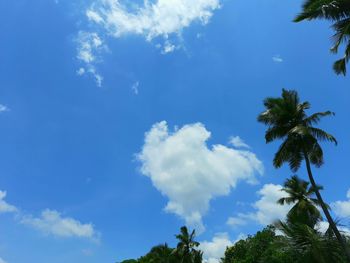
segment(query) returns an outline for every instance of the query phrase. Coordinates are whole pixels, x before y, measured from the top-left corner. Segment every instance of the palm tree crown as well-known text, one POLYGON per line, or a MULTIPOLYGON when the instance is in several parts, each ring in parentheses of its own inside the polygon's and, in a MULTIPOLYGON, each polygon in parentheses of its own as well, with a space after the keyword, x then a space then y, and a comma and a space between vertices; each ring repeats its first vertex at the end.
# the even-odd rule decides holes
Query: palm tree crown
POLYGON ((277 152, 273 161, 275 168, 281 167, 283 163, 288 162, 293 173, 298 170, 305 156, 309 158, 311 163, 318 167, 322 165, 324 161, 322 149, 318 141, 329 141, 337 144, 336 139, 331 135, 320 129, 313 126, 315 124, 319 124, 320 118, 335 114, 329 111, 315 113, 309 116, 306 114, 306 110, 310 108, 310 102, 305 102, 301 103, 298 95, 296 91, 282 90, 282 97, 274 98, 270 97, 265 99, 264 104, 266 110, 258 116, 258 121, 266 124, 268 128, 265 134, 266 143, 269 143, 277 139, 284 140, 277 152))
POLYGON ((193 230, 190 234, 186 226, 182 226, 184 227, 181 227, 180 234, 176 235, 176 237, 179 241, 175 250, 174 253, 180 256, 181 260, 181 262, 186 263, 194 263, 199 261, 197 260, 201 260, 202 254, 201 252, 195 249, 199 246, 199 242, 195 241, 195 230, 193 230))
MULTIPOLYGON (((309 182, 305 181, 301 179, 297 176, 293 176, 289 179, 287 179, 282 190, 289 195, 278 200, 278 203, 282 205, 287 204, 294 204, 287 216, 287 221, 294 223, 298 223, 305 224, 312 228, 315 226, 318 221, 322 218, 320 212, 317 207, 321 205, 318 199, 314 197, 316 191, 313 187, 309 187, 309 182)), ((322 187, 318 185, 318 190, 322 190, 322 187)))
POLYGON ((335 32, 333 38, 334 44, 331 50, 333 53, 337 53, 340 45, 345 42, 345 46, 346 44, 344 57, 340 59, 335 62, 333 68, 336 73, 346 75, 346 65, 349 60, 350 56, 350 0, 306 0, 303 6, 302 12, 295 18, 294 22, 299 22, 305 20, 322 19, 326 19, 332 21, 333 25, 332 26, 335 32))

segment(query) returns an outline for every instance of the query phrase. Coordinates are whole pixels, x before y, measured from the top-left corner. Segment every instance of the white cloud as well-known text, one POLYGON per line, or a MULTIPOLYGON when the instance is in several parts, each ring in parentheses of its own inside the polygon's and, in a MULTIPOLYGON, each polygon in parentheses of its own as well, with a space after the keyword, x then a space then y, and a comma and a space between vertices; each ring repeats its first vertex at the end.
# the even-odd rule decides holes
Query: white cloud
POLYGON ((61 237, 65 238, 74 237, 85 238, 93 240, 98 240, 98 234, 95 230, 93 224, 84 224, 72 218, 67 217, 63 217, 59 212, 52 210, 47 209, 42 212, 40 217, 36 218, 29 216, 25 216, 22 218, 21 223, 32 227, 48 235, 52 235, 56 237, 61 237))
POLYGON ((79 68, 76 73, 77 73, 77 75, 81 76, 85 74, 86 70, 85 72, 85 68, 79 68))
POLYGON ((7 263, 5 260, 0 257, 0 263, 7 263))
POLYGON ((284 61, 282 57, 280 55, 276 55, 272 57, 272 60, 276 63, 282 63, 284 61))
POLYGON ((0 213, 6 213, 17 212, 17 208, 14 206, 9 204, 4 200, 7 194, 6 191, 0 191, 0 213))
POLYGON ((139 94, 139 89, 138 89, 140 84, 139 81, 136 81, 132 86, 131 88, 134 94, 137 95, 139 94))
POLYGON ((239 148, 248 148, 249 150, 250 146, 245 143, 239 136, 235 136, 230 138, 229 143, 233 146, 239 148))
POLYGON ((336 215, 340 217, 350 217, 350 189, 349 189, 346 196, 347 196, 348 200, 344 201, 338 201, 331 203, 331 206, 336 215))
POLYGON ((223 257, 227 247, 229 247, 233 245, 238 241, 246 237, 244 236, 246 235, 240 234, 236 241, 231 241, 227 233, 218 233, 213 237, 212 241, 202 241, 200 245, 199 249, 203 251, 203 255, 204 261, 206 263, 217 263, 221 262, 219 259, 223 257))
MULTIPOLYGON (((142 35, 149 41, 160 36, 167 40, 170 34, 180 35, 183 29, 189 27, 192 23, 197 22, 203 24, 207 24, 212 16, 214 11, 220 7, 220 0, 158 0, 151 2, 148 0, 144 0, 143 6, 134 5, 134 11, 130 11, 126 5, 127 1, 113 0, 98 0, 87 10, 86 14, 89 20, 101 26, 111 35, 115 37, 119 37, 123 35, 130 34, 142 35)), ((174 50, 173 46, 168 44, 166 50, 174 50)))
POLYGON ((145 136, 145 142, 141 152, 137 155, 142 164, 141 172, 152 180, 153 185, 164 195, 169 199, 165 211, 173 213, 179 216, 185 220, 187 225, 194 227, 200 232, 205 229, 201 218, 208 212, 210 201, 215 197, 228 195, 239 180, 246 181, 252 183, 256 181, 255 174, 263 174, 263 165, 253 152, 234 149, 221 145, 213 145, 210 149, 205 142, 212 136, 206 129, 203 124, 198 123, 187 125, 169 134, 167 123, 164 121, 155 124, 145 136))
POLYGON ((3 112, 9 111, 9 108, 6 106, 2 104, 0 104, 0 113, 3 112))
POLYGON ((285 197, 286 193, 281 191, 282 185, 266 184, 257 192, 260 197, 261 198, 252 205, 255 210, 254 212, 245 214, 241 213, 236 217, 231 217, 227 220, 227 224, 233 226, 237 226, 241 225, 248 220, 255 221, 262 225, 268 225, 273 223, 277 220, 284 220, 289 210, 291 209, 292 205, 279 205, 277 202, 280 198, 285 197))
MULTIPOLYGON (((325 233, 328 229, 329 227, 329 223, 325 221, 322 221, 318 223, 317 226, 316 226, 321 233, 325 233)), ((346 227, 341 226, 337 226, 339 230, 342 234, 344 234, 348 236, 350 236, 350 229, 346 227)))
POLYGON ((286 193, 282 191, 282 185, 266 184, 258 193, 261 197, 256 203, 255 201, 254 208, 257 210, 255 214, 257 220, 260 224, 265 225, 270 224, 279 219, 284 220, 292 205, 281 205, 277 203, 279 199, 286 196, 286 193))
POLYGON ((101 87, 103 78, 96 70, 95 64, 100 61, 100 53, 107 48, 106 47, 103 42, 103 41, 97 33, 93 32, 94 33, 88 32, 80 31, 77 38, 77 45, 78 43, 77 51, 77 59, 83 63, 86 67, 81 67, 77 70, 77 74, 81 76, 87 72, 91 74, 95 79, 97 86, 101 87))
POLYGON ((235 217, 231 217, 227 220, 226 224, 232 227, 236 227, 245 225, 247 224, 250 219, 251 221, 251 215, 249 214, 240 213, 235 217))

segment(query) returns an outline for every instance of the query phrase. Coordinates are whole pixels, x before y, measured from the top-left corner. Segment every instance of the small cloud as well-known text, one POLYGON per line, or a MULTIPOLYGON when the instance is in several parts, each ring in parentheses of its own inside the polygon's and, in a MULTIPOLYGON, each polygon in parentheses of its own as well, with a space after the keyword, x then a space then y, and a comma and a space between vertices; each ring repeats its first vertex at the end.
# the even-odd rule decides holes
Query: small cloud
POLYGON ((338 201, 331 203, 331 206, 336 215, 340 217, 350 217, 350 188, 345 196, 349 199, 348 200, 340 201, 338 201))
POLYGON ((170 42, 168 41, 166 41, 163 47, 162 54, 172 53, 177 47, 178 46, 176 46, 170 42))
POLYGON ((234 136, 236 137, 231 137, 229 141, 229 143, 233 146, 237 148, 248 148, 249 150, 250 146, 245 143, 239 136, 234 136))
POLYGON ((0 191, 0 213, 11 213, 16 212, 18 211, 16 207, 14 206, 9 204, 4 200, 7 194, 6 191, 0 191))
POLYGON ((0 104, 0 113, 4 112, 9 111, 9 108, 6 106, 2 104, 0 104))
POLYGON ((136 81, 132 86, 131 88, 134 94, 137 95, 139 94, 139 89, 138 89, 140 84, 139 81, 136 81))
POLYGON ((238 241, 246 237, 242 234, 241 233, 235 241, 231 241, 228 234, 226 233, 218 233, 213 237, 212 241, 202 241, 200 245, 199 249, 203 251, 203 255, 204 261, 206 263, 220 263, 221 261, 220 259, 225 256, 224 255, 227 247, 231 247, 232 246, 238 241))
POLYGON ((91 74, 95 79, 97 86, 101 87, 102 83, 103 77, 97 72, 95 64, 101 61, 100 54, 102 51, 107 49, 103 42, 101 38, 97 33, 93 32, 88 32, 80 31, 77 38, 78 47, 77 48, 77 59, 86 65, 82 67, 77 70, 77 74, 80 76, 84 75, 86 72, 91 74))
POLYGON ((274 55, 272 58, 272 60, 276 63, 282 63, 284 61, 282 57, 279 55, 274 55))
POLYGON ((82 249, 81 251, 83 255, 88 257, 93 255, 94 254, 92 250, 90 249, 82 249))
POLYGON ((98 234, 94 228, 93 224, 84 224, 72 218, 67 217, 63 217, 58 211, 46 209, 41 213, 40 217, 36 218, 32 216, 24 216, 21 221, 21 223, 32 227, 37 230, 41 231, 45 234, 63 238, 69 238, 74 237, 90 239, 90 240, 97 241, 99 240, 98 234))
POLYGON ((81 76, 85 74, 85 69, 83 68, 79 68, 76 73, 77 73, 78 76, 81 76))

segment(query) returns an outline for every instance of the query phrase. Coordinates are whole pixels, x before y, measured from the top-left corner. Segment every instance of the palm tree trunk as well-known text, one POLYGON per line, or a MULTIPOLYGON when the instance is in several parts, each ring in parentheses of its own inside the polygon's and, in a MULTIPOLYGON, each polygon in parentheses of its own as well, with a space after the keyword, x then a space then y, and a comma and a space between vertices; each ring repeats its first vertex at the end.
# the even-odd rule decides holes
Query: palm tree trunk
POLYGON ((342 246, 345 252, 346 258, 347 256, 347 261, 350 263, 350 253, 349 248, 348 248, 344 239, 340 233, 335 223, 332 218, 326 205, 324 202, 322 197, 317 187, 317 185, 313 177, 311 169, 310 161, 308 156, 304 151, 305 160, 309 179, 311 183, 315 190, 315 193, 323 211, 332 230, 341 246, 342 246))

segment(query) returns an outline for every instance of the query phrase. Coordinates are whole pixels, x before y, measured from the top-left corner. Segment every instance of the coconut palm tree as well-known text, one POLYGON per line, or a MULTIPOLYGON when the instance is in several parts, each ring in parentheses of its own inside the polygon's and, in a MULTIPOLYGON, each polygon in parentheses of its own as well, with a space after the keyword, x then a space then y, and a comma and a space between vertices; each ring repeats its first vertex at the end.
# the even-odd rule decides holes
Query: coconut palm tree
POLYGON ((276 168, 280 168, 284 163, 288 163, 292 171, 295 172, 299 169, 303 161, 305 161, 306 167, 310 182, 315 191, 316 196, 321 207, 329 223, 330 227, 341 245, 347 254, 348 260, 350 263, 350 254, 344 240, 330 214, 327 206, 323 200, 312 173, 311 165, 319 167, 324 163, 323 152, 321 147, 318 141, 328 141, 337 144, 336 139, 330 134, 320 129, 313 126, 319 123, 322 117, 334 115, 331 111, 319 112, 308 116, 306 112, 311 106, 309 102, 301 102, 296 91, 289 91, 283 89, 281 97, 274 98, 270 97, 264 100, 265 111, 258 116, 258 121, 268 126, 265 136, 266 142, 269 143, 280 138, 283 141, 274 157, 273 163, 276 168))
POLYGON ((180 234, 176 235, 176 238, 180 241, 177 245, 177 247, 174 252, 176 254, 181 258, 181 263, 191 263, 195 260, 197 261, 200 256, 201 258, 201 254, 195 249, 199 246, 199 242, 195 241, 195 230, 192 231, 190 235, 187 228, 188 227, 184 226, 180 228, 180 234))
MULTIPOLYGON (((315 194, 315 190, 313 187, 309 187, 309 182, 305 181, 301 179, 295 175, 285 181, 282 191, 286 192, 289 195, 278 200, 278 203, 282 205, 287 204, 294 204, 290 211, 288 212, 287 217, 287 221, 296 223, 305 224, 312 228, 315 226, 318 221, 322 219, 322 217, 317 207, 321 205, 318 199, 313 197, 315 194)), ((320 190, 323 188, 318 185, 317 189, 320 190)))
POLYGON ((349 60, 350 56, 350 0, 306 0, 303 5, 303 9, 301 13, 295 18, 294 22, 299 22, 305 20, 324 19, 329 20, 333 23, 332 27, 335 32, 333 39, 334 44, 331 50, 333 53, 337 53, 340 45, 345 43, 345 50, 343 58, 340 59, 335 62, 333 68, 336 73, 346 75, 346 65, 349 60))
POLYGON ((333 236, 329 236, 305 224, 287 222, 285 223, 280 221, 276 225, 279 230, 283 233, 286 240, 286 245, 290 248, 296 253, 295 258, 295 262, 306 263, 327 263, 332 262, 343 263, 347 262, 341 247, 339 243, 333 236))

